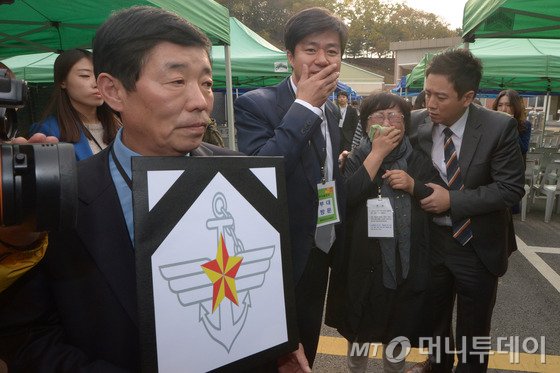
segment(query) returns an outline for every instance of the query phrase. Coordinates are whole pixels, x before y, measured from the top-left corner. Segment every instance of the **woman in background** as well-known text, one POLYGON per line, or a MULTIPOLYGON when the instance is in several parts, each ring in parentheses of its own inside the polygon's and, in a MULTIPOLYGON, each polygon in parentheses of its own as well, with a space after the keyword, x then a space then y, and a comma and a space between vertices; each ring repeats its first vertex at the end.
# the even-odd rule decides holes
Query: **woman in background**
POLYGON ((530 122, 526 120, 525 106, 523 100, 515 90, 508 89, 500 92, 493 104, 493 110, 504 112, 515 118, 518 123, 519 144, 524 161, 526 160, 526 153, 528 152, 532 126, 530 122))
POLYGON ((30 134, 39 133, 56 137, 61 141, 73 143, 77 160, 82 160, 102 150, 114 139, 120 124, 117 118, 108 106, 104 102, 98 90, 93 70, 92 53, 82 49, 73 49, 64 52, 57 57, 54 64, 54 89, 47 107, 44 112, 42 121, 31 127, 30 134))

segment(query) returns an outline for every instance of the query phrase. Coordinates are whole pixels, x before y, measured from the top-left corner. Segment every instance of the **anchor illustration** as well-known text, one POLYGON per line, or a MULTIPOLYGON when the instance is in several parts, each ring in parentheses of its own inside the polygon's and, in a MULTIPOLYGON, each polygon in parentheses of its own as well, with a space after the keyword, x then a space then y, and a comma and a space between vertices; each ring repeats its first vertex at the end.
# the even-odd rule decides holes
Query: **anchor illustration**
POLYGON ((212 210, 214 217, 207 220, 206 225, 207 229, 216 231, 218 247, 217 259, 199 258, 193 260, 162 265, 158 268, 163 278, 168 281, 169 289, 177 295, 180 304, 184 307, 198 305, 199 309, 198 321, 202 323, 209 336, 223 347, 229 353, 235 341, 243 329, 252 305, 250 291, 261 287, 264 283, 266 274, 270 267, 270 263, 275 251, 275 245, 246 250, 242 242, 237 236, 235 230, 235 220, 227 208, 227 201, 223 193, 219 192, 214 195, 212 203, 212 210), (233 244, 233 257, 228 250, 228 242, 233 244))

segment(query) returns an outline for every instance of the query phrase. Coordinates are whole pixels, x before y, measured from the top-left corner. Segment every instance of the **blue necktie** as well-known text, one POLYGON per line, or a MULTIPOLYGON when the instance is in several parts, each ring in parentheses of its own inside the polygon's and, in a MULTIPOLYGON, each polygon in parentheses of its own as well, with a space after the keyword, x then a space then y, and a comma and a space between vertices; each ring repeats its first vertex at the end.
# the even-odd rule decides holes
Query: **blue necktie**
MULTIPOLYGON (((464 187, 456 151, 452 138, 453 133, 447 126, 443 131, 445 136, 444 149, 444 157, 446 165, 448 185, 449 190, 462 190, 464 187)), ((463 246, 474 236, 470 227, 471 219, 465 219, 460 221, 452 221, 453 237, 463 246)))

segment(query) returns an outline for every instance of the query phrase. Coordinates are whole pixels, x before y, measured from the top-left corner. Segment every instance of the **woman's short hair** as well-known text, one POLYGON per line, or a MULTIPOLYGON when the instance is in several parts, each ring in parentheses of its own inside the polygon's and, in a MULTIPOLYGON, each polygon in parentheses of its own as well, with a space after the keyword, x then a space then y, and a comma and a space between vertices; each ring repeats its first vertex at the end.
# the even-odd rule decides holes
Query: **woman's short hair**
POLYGON ((406 129, 410 124, 411 117, 410 110, 410 105, 401 97, 391 93, 383 92, 375 93, 368 96, 363 100, 360 106, 360 122, 364 137, 367 136, 367 129, 368 117, 373 113, 377 111, 389 109, 396 107, 401 111, 404 116, 404 124, 406 129))

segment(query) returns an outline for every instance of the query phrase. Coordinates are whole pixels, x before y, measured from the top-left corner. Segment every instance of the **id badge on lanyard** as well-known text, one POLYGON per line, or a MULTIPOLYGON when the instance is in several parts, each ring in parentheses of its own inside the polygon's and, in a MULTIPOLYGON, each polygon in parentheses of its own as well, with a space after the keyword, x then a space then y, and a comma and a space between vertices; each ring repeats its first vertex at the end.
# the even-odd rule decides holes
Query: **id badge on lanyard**
POLYGON ((380 237, 385 238, 394 237, 394 213, 389 198, 383 197, 382 196, 379 188, 379 194, 378 198, 367 200, 368 230, 368 237, 380 237))
POLYGON ((318 208, 317 227, 338 223, 340 220, 337 203, 336 185, 334 180, 317 183, 318 199, 318 208))
POLYGON ((313 149, 321 166, 320 172, 321 174, 321 182, 317 183, 318 203, 317 228, 318 227, 334 224, 340 222, 340 218, 338 210, 336 184, 334 180, 326 181, 326 154, 324 158, 320 156, 319 152, 316 145, 312 140, 313 149))

